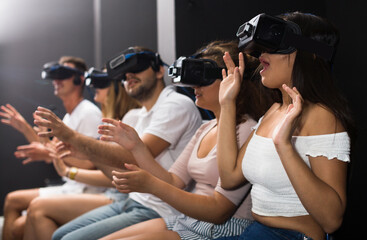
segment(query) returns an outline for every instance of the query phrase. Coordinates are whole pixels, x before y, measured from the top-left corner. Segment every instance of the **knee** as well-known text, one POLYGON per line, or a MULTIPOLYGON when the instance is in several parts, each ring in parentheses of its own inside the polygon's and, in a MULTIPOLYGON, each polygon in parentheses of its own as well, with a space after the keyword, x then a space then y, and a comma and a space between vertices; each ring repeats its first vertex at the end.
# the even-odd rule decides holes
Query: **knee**
POLYGON ((43 199, 41 198, 34 198, 29 205, 28 209, 27 210, 27 219, 31 221, 31 222, 35 221, 43 216, 44 216, 44 210, 43 208, 44 204, 45 204, 43 199))
POLYGON ((21 195, 18 191, 14 191, 7 194, 5 199, 4 206, 4 212, 6 212, 10 210, 25 210, 20 208, 24 207, 22 205, 23 199, 21 195))

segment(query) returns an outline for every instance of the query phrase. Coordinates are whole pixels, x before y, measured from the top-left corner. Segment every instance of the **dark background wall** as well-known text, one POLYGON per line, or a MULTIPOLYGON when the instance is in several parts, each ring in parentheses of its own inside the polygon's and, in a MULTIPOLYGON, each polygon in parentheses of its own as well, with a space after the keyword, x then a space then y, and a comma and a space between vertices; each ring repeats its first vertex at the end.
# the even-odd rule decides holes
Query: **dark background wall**
MULTIPOLYGON (((53 87, 51 83, 41 80, 41 69, 43 64, 49 61, 57 61, 61 55, 71 55, 81 57, 86 60, 89 67, 101 65, 108 59, 119 52, 132 45, 143 45, 157 51, 156 1, 148 0, 105 0, 101 1, 81 0, 59 0, 55 1, 39 0, 1 0, 0 5, 0 105, 10 103, 21 112, 28 122, 33 122, 32 114, 39 105, 53 108, 61 118, 65 113, 61 100, 53 95, 53 87), (102 33, 97 44, 95 41, 95 31, 102 33), (101 54, 96 57, 95 50, 101 54)), ((23 166, 20 160, 15 158, 13 153, 18 145, 22 145, 27 143, 23 136, 12 128, 0 123, 0 216, 3 212, 3 203, 6 193, 18 189, 39 187, 45 185, 45 180, 49 179, 54 180, 59 179, 52 166, 41 163, 36 163, 23 166)), ((85 97, 92 98, 89 93, 85 90, 85 97)))
POLYGON ((348 99, 353 110, 358 130, 358 137, 352 155, 352 162, 349 173, 348 205, 343 224, 339 231, 333 234, 335 239, 361 239, 364 223, 363 218, 367 213, 367 195, 365 191, 367 184, 365 177, 367 173, 367 164, 365 150, 367 143, 367 99, 365 93, 367 79, 364 74, 365 58, 367 51, 364 46, 367 41, 367 34, 363 27, 367 21, 364 10, 365 3, 361 1, 352 1, 341 0, 337 1, 317 0, 299 1, 285 0, 281 1, 265 0, 250 1, 236 0, 229 1, 225 0, 175 0, 176 26, 176 36, 177 56, 190 55, 204 44, 216 39, 233 39, 239 26, 256 15, 263 12, 274 15, 289 11, 299 11, 311 13, 325 17, 332 21, 339 29, 341 36, 341 40, 334 64, 334 73, 338 84, 341 90, 348 99))

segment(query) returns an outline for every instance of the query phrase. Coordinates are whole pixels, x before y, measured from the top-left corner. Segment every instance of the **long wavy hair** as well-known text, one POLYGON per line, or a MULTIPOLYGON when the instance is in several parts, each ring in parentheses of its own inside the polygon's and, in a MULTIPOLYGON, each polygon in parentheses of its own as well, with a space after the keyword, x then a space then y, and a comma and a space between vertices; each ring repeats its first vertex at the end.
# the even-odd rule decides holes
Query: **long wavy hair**
POLYGON ((116 86, 112 83, 109 87, 109 89, 107 94, 107 98, 105 102, 101 104, 101 108, 103 117, 108 118, 112 118, 117 120, 121 120, 126 113, 130 110, 132 109, 141 107, 141 105, 134 99, 127 94, 125 90, 121 84, 117 84, 116 86), (117 87, 117 91, 116 92, 115 87, 117 87))
MULTIPOLYGON (((304 99, 312 103, 317 104, 330 110, 341 123, 348 133, 351 139, 354 140, 355 136, 355 128, 354 123, 350 109, 346 100, 336 87, 332 72, 333 58, 331 61, 323 59, 315 54, 300 50, 298 50, 296 56, 292 73, 292 83, 299 91, 304 99)), ((280 15, 284 20, 291 21, 299 25, 302 31, 302 35, 334 47, 334 54, 339 42, 339 31, 327 20, 315 15, 298 12, 293 12, 280 15)))

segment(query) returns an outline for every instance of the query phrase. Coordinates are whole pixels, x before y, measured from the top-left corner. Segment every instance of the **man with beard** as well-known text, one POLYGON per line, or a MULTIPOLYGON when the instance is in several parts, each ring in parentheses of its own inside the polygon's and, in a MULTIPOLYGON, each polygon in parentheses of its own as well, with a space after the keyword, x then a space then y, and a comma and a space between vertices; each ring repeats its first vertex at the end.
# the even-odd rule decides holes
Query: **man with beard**
MULTIPOLYGON (((163 80, 164 72, 163 63, 158 54, 148 49, 140 47, 133 47, 126 50, 121 58, 123 62, 120 66, 125 69, 121 75, 124 83, 125 89, 129 95, 138 100, 143 108, 130 110, 121 121, 135 128, 146 147, 160 164, 163 168, 168 169, 182 151, 197 129, 201 124, 201 118, 198 110, 191 99, 178 93, 170 86, 166 87, 163 80)), ((128 198, 91 211, 60 227, 53 235, 53 239, 94 239, 99 238, 126 227, 145 220, 176 214, 176 210, 152 195, 140 193, 132 193, 128 198)), ((106 136, 102 136, 100 141, 84 136, 68 128, 49 109, 38 108, 37 115, 43 118, 34 122, 38 125, 52 130, 39 134, 45 137, 56 136, 67 145, 81 156, 90 160, 110 178, 112 169, 123 169, 126 163, 136 164, 149 171, 149 162, 143 163, 137 163, 131 153, 119 145, 108 142, 113 140, 106 136)), ((103 134, 107 131, 115 131, 113 124, 119 124, 118 122, 104 118, 104 122, 111 124, 106 126, 100 126, 100 133, 103 134)), ((109 76, 114 70, 109 69, 113 63, 109 62, 107 67, 109 76)))

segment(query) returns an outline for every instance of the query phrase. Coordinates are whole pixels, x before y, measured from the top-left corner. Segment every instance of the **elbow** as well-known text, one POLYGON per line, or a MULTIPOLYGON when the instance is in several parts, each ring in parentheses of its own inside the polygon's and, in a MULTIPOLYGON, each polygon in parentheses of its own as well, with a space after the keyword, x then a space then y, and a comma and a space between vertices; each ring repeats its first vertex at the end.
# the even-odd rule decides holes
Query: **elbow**
POLYGON ((230 216, 226 215, 221 215, 223 216, 218 216, 213 219, 213 221, 210 221, 213 223, 217 225, 223 224, 224 223, 228 220, 230 216))
POLYGON ((326 214, 324 215, 324 219, 320 224, 322 228, 324 231, 325 232, 330 234, 334 232, 340 228, 343 222, 343 219, 345 211, 345 205, 342 207, 338 208, 333 211, 331 210, 326 214))
POLYGON ((221 187, 226 190, 233 190, 239 187, 237 186, 239 185, 235 185, 234 182, 225 182, 221 181, 221 187))
POLYGON ((343 216, 338 217, 330 218, 323 224, 322 223, 322 227, 324 231, 325 232, 329 234, 333 233, 334 232, 339 229, 342 224, 343 220, 343 216))
POLYGON ((229 220, 232 216, 234 212, 235 211, 220 211, 222 212, 218 212, 215 216, 213 216, 210 222, 215 223, 213 224, 219 225, 224 223, 229 220))
POLYGON ((226 190, 228 190, 232 187, 231 186, 229 183, 223 182, 223 179, 221 182, 221 187, 226 190))

